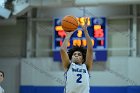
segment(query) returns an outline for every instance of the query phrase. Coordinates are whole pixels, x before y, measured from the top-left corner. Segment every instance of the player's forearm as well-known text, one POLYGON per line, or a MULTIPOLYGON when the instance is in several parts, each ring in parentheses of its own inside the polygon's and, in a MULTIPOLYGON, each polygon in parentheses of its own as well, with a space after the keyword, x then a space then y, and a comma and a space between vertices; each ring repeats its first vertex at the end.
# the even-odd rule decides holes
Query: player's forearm
POLYGON ((92 44, 91 39, 89 35, 87 30, 84 30, 85 35, 87 42, 87 49, 91 49, 92 51, 92 44))
POLYGON ((67 50, 68 40, 69 42, 70 36, 68 36, 66 37, 65 38, 62 44, 61 49, 66 50, 67 50))

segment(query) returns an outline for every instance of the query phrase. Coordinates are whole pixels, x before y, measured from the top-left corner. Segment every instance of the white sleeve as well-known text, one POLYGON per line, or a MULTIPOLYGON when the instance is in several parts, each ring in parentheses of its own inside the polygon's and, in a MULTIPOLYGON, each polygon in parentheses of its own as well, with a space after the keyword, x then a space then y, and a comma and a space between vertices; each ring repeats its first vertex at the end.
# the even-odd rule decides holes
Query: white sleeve
POLYGON ((2 93, 4 93, 4 89, 2 87, 1 90, 2 88, 2 93))

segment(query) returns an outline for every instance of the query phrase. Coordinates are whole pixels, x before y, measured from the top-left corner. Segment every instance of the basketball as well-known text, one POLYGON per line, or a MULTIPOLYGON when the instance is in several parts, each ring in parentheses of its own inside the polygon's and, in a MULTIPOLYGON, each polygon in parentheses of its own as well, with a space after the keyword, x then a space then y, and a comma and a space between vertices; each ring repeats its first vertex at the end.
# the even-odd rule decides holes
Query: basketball
POLYGON ((76 30, 78 27, 78 22, 76 18, 77 17, 75 17, 71 15, 68 15, 64 17, 61 22, 62 27, 64 31, 69 32, 76 30))

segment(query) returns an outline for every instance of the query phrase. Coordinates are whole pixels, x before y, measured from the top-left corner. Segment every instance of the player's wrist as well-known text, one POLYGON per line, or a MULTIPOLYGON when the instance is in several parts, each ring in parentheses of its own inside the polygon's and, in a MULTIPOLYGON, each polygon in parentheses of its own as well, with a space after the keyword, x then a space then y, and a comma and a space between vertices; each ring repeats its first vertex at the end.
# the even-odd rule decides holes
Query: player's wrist
POLYGON ((66 36, 65 39, 70 39, 71 36, 66 36))
POLYGON ((88 32, 87 28, 86 30, 85 28, 84 32, 88 32))

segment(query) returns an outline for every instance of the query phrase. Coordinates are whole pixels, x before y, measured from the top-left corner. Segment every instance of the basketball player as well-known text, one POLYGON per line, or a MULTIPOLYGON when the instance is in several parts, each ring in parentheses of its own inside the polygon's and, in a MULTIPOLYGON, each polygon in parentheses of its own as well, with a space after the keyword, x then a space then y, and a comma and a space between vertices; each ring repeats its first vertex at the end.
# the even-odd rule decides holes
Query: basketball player
MULTIPOLYGON (((63 66, 66 72, 65 75, 66 79, 66 83, 64 93, 89 93, 90 88, 89 83, 89 72, 92 68, 93 58, 93 54, 92 43, 89 35, 87 29, 87 25, 83 25, 85 26, 82 26, 82 28, 84 32, 87 43, 87 49, 84 48, 80 46, 79 48, 79 46, 75 46, 67 51, 67 45, 70 38, 74 31, 70 32, 66 32, 67 35, 66 36, 61 47, 60 52, 63 66)), ((87 20, 85 23, 87 24, 87 20)))
MULTIPOLYGON (((4 72, 2 71, 0 71, 0 83, 3 81, 4 77, 4 72)), ((4 93, 4 89, 0 86, 0 93, 4 93)))

